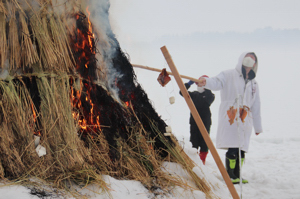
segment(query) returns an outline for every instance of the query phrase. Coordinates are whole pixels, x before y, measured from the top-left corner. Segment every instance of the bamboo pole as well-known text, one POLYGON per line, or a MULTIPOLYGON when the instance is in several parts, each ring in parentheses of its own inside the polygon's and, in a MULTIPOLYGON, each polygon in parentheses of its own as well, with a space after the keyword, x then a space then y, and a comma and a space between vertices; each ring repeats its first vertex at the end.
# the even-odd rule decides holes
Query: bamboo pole
MULTIPOLYGON (((134 64, 132 64, 133 67, 140 68, 152 71, 161 72, 162 72, 162 69, 159 69, 146 66, 134 64)), ((188 76, 182 75, 179 74, 181 78, 187 79, 191 80, 195 82, 199 82, 199 79, 196 79, 188 76)), ((168 74, 174 76, 172 72, 167 71, 168 74)))
POLYGON ((164 45, 161 49, 161 50, 173 74, 182 94, 183 94, 187 104, 189 107, 193 117, 194 118, 199 129, 216 163, 231 194, 234 199, 239 199, 239 197, 233 184, 230 179, 228 174, 218 154, 216 149, 213 144, 212 140, 211 140, 207 131, 196 109, 194 104, 189 95, 187 89, 186 89, 174 63, 166 47, 164 45))

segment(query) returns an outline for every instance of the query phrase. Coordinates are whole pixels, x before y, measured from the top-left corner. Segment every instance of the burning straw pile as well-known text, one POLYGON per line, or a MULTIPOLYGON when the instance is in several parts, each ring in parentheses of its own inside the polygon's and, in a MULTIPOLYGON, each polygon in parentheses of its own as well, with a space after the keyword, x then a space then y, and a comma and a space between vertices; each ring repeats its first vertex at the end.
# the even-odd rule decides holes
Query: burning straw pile
MULTIPOLYGON (((186 183, 162 171, 161 167, 162 161, 172 161, 181 164, 192 177, 197 188, 205 192, 207 196, 212 197, 211 188, 192 171, 194 164, 184 153, 174 138, 164 136, 166 124, 157 114, 151 105, 146 94, 137 82, 131 65, 120 49, 117 41, 110 30, 99 32, 94 31, 88 13, 77 1, 67 1, 62 4, 53 0, 37 0, 33 1, 25 0, 0 0, 0 71, 0 177, 14 182, 29 183, 28 179, 36 178, 46 181, 58 188, 66 189, 72 192, 71 184, 75 183, 82 186, 95 182, 105 189, 107 185, 101 180, 101 175, 109 175, 116 178, 138 180, 142 182, 150 191, 158 187, 164 190, 172 185, 176 185, 188 188, 186 183)), ((100 12, 108 15, 108 6, 100 12)))

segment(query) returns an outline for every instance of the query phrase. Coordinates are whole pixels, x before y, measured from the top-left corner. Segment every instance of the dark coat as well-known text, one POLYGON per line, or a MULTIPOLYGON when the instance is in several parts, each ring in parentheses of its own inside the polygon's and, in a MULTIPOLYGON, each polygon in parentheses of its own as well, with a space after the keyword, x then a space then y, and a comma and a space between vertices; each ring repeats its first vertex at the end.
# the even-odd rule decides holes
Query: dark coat
MULTIPOLYGON (((192 92, 188 91, 188 92, 196 108, 202 120, 204 125, 209 133, 210 131, 210 127, 212 123, 211 119, 211 115, 210 106, 213 102, 215 98, 215 95, 210 91, 212 90, 204 89, 206 90, 202 93, 195 91, 192 92)), ((190 140, 195 148, 201 147, 204 151, 207 147, 201 134, 193 117, 191 113, 190 117, 190 121, 189 122, 191 126, 191 136, 190 140)), ((187 90, 190 88, 190 84, 185 83, 185 88, 186 86, 187 90)), ((182 96, 182 94, 180 91, 180 95, 182 96)))

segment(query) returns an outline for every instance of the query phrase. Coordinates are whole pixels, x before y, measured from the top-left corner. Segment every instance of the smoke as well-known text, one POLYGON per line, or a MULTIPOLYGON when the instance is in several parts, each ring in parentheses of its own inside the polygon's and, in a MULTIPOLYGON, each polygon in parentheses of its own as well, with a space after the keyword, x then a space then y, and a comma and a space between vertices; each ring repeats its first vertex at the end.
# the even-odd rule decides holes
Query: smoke
POLYGON ((96 57, 98 61, 99 66, 103 71, 106 75, 107 81, 106 85, 108 89, 114 97, 115 99, 119 101, 118 93, 118 89, 115 83, 116 79, 123 77, 113 66, 112 61, 115 55, 116 50, 119 46, 111 27, 109 19, 109 12, 110 4, 109 0, 88 0, 84 6, 88 9, 84 9, 86 15, 90 17, 90 20, 93 26, 93 31, 95 34, 98 41, 96 44, 99 52, 97 53, 96 57))

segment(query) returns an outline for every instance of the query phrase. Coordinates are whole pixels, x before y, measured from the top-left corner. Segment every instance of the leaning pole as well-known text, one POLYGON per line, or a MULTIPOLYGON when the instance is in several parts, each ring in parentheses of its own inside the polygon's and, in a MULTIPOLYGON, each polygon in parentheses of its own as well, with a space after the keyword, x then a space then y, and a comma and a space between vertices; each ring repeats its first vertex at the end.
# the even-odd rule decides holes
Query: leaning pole
POLYGON ((190 97, 189 93, 185 87, 183 82, 171 57, 165 45, 161 49, 162 52, 178 85, 183 96, 190 110, 192 115, 195 120, 198 127, 213 157, 226 184, 231 194, 234 199, 239 199, 239 197, 235 188, 218 154, 216 149, 213 144, 212 140, 211 140, 207 131, 199 115, 193 102, 190 97))

